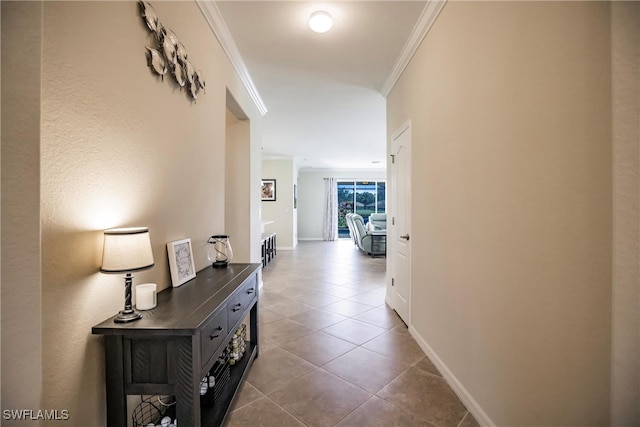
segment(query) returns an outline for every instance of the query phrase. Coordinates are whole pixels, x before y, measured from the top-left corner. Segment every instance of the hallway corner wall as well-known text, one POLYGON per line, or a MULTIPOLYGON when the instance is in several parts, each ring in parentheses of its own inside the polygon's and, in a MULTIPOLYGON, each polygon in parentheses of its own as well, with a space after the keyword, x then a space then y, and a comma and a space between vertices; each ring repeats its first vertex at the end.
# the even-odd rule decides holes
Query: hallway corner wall
POLYGON ((448 2, 388 98, 388 130, 395 131, 405 120, 412 119, 413 149, 413 218, 413 247, 411 328, 417 338, 445 366, 449 381, 476 406, 470 408, 483 425, 608 425, 610 416, 612 191, 610 2, 448 2))

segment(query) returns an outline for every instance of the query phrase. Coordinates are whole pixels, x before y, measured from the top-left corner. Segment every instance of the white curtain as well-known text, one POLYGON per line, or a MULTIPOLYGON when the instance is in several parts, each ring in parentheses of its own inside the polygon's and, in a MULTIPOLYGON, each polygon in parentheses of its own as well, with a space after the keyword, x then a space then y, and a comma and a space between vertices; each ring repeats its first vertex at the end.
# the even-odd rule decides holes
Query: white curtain
POLYGON ((337 187, 337 178, 324 178, 325 182, 326 205, 323 228, 323 237, 325 241, 333 241, 337 239, 338 235, 338 210, 337 187))

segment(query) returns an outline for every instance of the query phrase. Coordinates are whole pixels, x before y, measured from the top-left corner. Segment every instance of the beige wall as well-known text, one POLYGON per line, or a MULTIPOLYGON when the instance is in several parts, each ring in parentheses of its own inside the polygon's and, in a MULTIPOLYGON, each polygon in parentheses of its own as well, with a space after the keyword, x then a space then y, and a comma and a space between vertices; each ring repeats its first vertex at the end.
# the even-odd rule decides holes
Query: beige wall
POLYGON ((1 397, 2 409, 39 408, 42 389, 42 341, 41 287, 40 208, 39 204, 40 180, 39 162, 40 158, 40 108, 41 96, 40 73, 40 56, 32 54, 41 50, 42 3, 33 2, 23 4, 2 1, 2 132, 1 137, 2 179, 1 203, 2 211, 2 283, 1 287, 2 369, 2 390, 1 397), (21 67, 11 67, 15 63, 20 63, 21 67))
POLYGON ((611 311, 612 185, 609 4, 596 2, 448 2, 388 99, 388 124, 389 136, 406 120, 412 119, 413 151, 413 205, 412 330, 419 342, 435 356, 482 423, 506 426, 601 426, 609 423, 611 311))
MULTIPOLYGON (((164 82, 150 72, 145 60, 145 46, 153 43, 135 2, 33 2, 43 9, 42 25, 33 31, 42 41, 42 58, 37 48, 28 52, 38 60, 30 67, 41 75, 40 198, 39 202, 42 243, 41 283, 27 275, 27 284, 42 288, 41 324, 42 364, 32 363, 29 372, 2 382, 3 395, 26 385, 36 394, 40 384, 30 385, 43 372, 41 408, 69 410, 71 419, 63 425, 86 426, 106 426, 105 411, 104 368, 102 338, 91 335, 91 327, 120 310, 123 304, 123 278, 99 273, 103 229, 116 226, 149 225, 156 267, 137 274, 133 284, 154 281, 162 288, 170 285, 165 243, 187 237, 192 239, 196 269, 206 266, 204 244, 207 236, 225 229, 225 181, 237 178, 225 172, 225 117, 228 89, 250 121, 250 150, 259 150, 259 115, 195 2, 153 2, 162 23, 174 31, 188 50, 190 61, 201 70, 208 87, 194 104, 166 75, 164 82)), ((241 177, 249 197, 259 195, 260 164, 253 154, 241 177)), ((258 203, 249 206, 255 217, 246 217, 248 233, 242 238, 258 244, 258 203)), ((20 366, 20 360, 3 355, 3 370, 20 366)), ((25 286, 21 281, 3 280, 3 292, 25 286)), ((35 170, 16 171, 16 180, 31 180, 35 170)), ((3 316, 21 313, 20 306, 7 307, 3 298, 3 316)), ((22 267, 3 258, 3 270, 22 267)), ((27 401, 11 403, 20 408, 32 405, 27 401)), ((37 316, 27 327, 37 330, 37 316)), ((249 242, 241 243, 247 258, 249 242)), ((15 189, 7 189, 2 189, 15 197, 15 189)), ((38 164, 35 154, 29 159, 38 164)), ((30 263, 39 267, 37 258, 30 263)), ((3 76, 7 65, 3 60, 3 76)))
POLYGON ((226 168, 225 191, 225 228, 218 231, 214 234, 229 234, 233 250, 233 262, 251 262, 251 248, 256 246, 250 236, 251 229, 246 226, 251 215, 251 199, 247 196, 252 188, 256 187, 255 183, 250 178, 251 171, 250 166, 250 121, 237 118, 231 111, 227 110, 226 117, 225 152, 226 157, 225 164, 226 168))
POLYGON ((265 226, 265 232, 277 232, 277 248, 290 250, 295 248, 298 242, 297 231, 297 210, 293 206, 293 185, 297 184, 298 170, 293 160, 264 160, 262 163, 262 179, 276 179, 276 201, 262 201, 261 217, 263 221, 273 221, 273 223, 265 226))
POLYGON ((613 206, 614 214, 612 352, 612 426, 640 426, 640 221, 640 29, 640 2, 613 2, 611 6, 612 40, 612 80, 614 192, 613 206))

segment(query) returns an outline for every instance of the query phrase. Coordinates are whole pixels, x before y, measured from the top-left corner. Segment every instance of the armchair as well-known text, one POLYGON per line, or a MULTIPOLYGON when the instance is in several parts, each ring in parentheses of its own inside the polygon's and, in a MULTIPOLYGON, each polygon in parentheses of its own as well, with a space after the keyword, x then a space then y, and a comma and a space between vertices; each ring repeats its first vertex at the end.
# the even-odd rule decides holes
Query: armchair
POLYGON ((358 246, 357 239, 357 237, 355 227, 353 221, 353 213, 348 213, 345 215, 345 219, 349 230, 350 237, 352 238, 354 245, 358 246))
POLYGON ((382 233, 386 234, 386 230, 372 231, 367 229, 361 216, 357 214, 353 214, 351 217, 356 236, 356 243, 360 249, 368 254, 373 255, 379 254, 381 248, 376 248, 374 244, 372 236, 375 234, 379 234, 382 233))
POLYGON ((372 230, 386 230, 387 226, 386 213, 372 213, 369 217, 369 228, 372 230))

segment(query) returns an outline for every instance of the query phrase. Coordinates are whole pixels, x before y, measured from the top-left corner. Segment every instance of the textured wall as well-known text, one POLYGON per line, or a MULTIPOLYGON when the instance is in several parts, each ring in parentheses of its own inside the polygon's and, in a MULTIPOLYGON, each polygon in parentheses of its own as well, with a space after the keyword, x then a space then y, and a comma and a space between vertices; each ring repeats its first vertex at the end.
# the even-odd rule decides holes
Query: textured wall
MULTIPOLYGON (((166 76, 162 82, 146 65, 145 46, 153 43, 135 2, 15 2, 21 13, 32 7, 39 8, 31 21, 34 43, 42 43, 42 48, 29 48, 3 63, 3 79, 7 64, 17 69, 12 85, 29 84, 32 71, 36 73, 34 85, 27 88, 36 94, 35 112, 19 101, 6 105, 3 91, 3 112, 12 108, 17 117, 32 126, 24 135, 35 138, 35 148, 27 154, 26 162, 35 168, 3 169, 3 196, 26 203, 21 222, 29 222, 33 236, 18 245, 16 254, 30 252, 31 269, 17 262, 10 266, 19 268, 21 281, 6 281, 3 274, 3 345, 6 349, 4 314, 35 314, 14 330, 25 339, 10 343, 19 349, 33 341, 39 345, 19 356, 3 351, 2 369, 24 372, 23 365, 28 362, 30 377, 3 376, 2 394, 16 396, 24 387, 40 405, 31 409, 67 409, 71 418, 63 425, 106 426, 103 348, 101 338, 91 335, 91 327, 120 310, 124 304, 123 277, 98 273, 101 260, 102 230, 114 226, 149 225, 156 266, 135 276, 134 283, 156 282, 161 289, 170 285, 165 243, 187 237, 192 239, 196 269, 206 266, 204 243, 208 236, 225 228, 225 180, 238 178, 225 172, 225 115, 228 90, 249 118, 251 156, 242 177, 253 218, 247 215, 246 247, 253 240, 252 257, 259 259, 258 213, 259 152, 258 113, 195 2, 153 2, 162 22, 176 33, 207 82, 207 91, 194 103, 166 76), (43 305, 33 310, 24 304, 5 313, 5 294, 19 292, 31 297, 23 302, 43 305), (11 182, 23 183, 17 188, 5 186, 4 172, 12 170, 11 182), (43 349, 40 363, 38 350, 40 343, 43 349)), ((33 146, 23 139, 6 141, 3 134, 3 155, 6 142, 14 150, 33 146)), ((22 32, 29 26, 3 26, 2 31, 22 32)), ((31 408, 31 401, 24 401, 19 407, 31 408)), ((3 272, 10 260, 3 257, 3 272)), ((3 3, 3 18, 9 7, 3 3)))
POLYGON ((388 128, 391 133, 409 118, 413 123, 413 208, 412 327, 423 344, 429 346, 482 412, 482 421, 504 426, 601 426, 609 423, 611 312, 612 195, 610 25, 608 2, 448 2, 388 99, 388 128))
POLYGON ((614 176, 614 247, 612 361, 612 426, 640 425, 640 210, 640 20, 640 2, 612 2, 612 75, 614 176))
MULTIPOLYGON (((2 256, 1 322, 2 332, 2 409, 39 409, 42 386, 41 360, 42 356, 41 330, 42 326, 40 284, 40 209, 39 205, 40 177, 39 165, 40 155, 40 57, 34 53, 41 50, 41 26, 42 4, 35 2, 24 4, 16 2, 2 2, 2 144, 1 148, 2 170, 2 240, 1 244, 2 256)), ((2 425, 21 424, 3 420, 2 425)))

